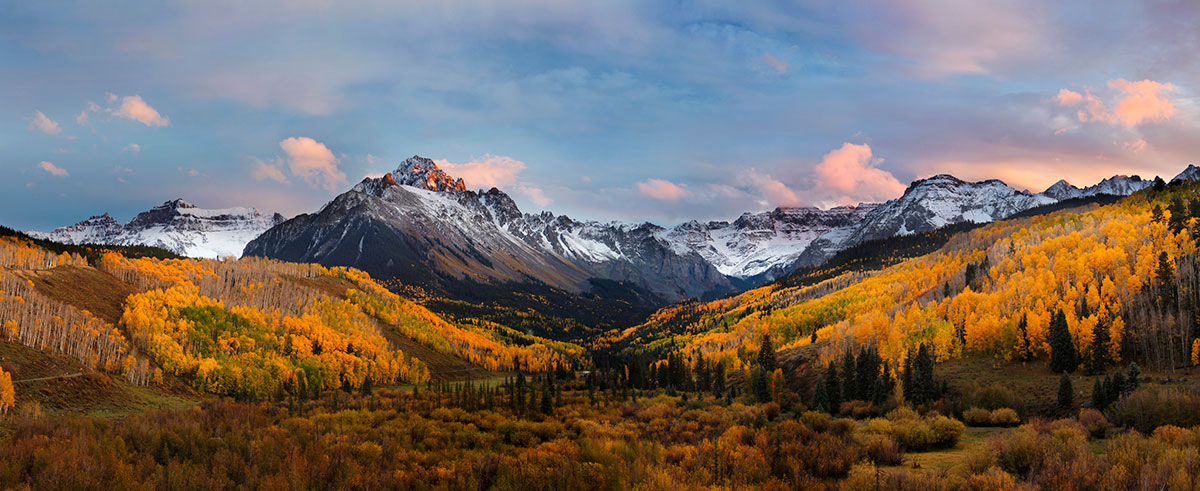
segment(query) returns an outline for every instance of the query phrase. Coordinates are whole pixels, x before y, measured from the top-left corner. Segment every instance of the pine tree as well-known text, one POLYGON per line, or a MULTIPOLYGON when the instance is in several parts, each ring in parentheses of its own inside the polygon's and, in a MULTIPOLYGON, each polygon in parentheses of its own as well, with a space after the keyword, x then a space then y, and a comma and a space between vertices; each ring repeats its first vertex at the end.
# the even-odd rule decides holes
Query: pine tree
POLYGON ((1180 197, 1176 196, 1172 198, 1168 207, 1170 214, 1168 225, 1170 230, 1173 234, 1177 234, 1187 227, 1187 212, 1184 204, 1180 197))
MULTIPOLYGON (((1125 387, 1123 389, 1123 393, 1127 395, 1127 394, 1131 393, 1139 387, 1140 383, 1140 369, 1135 362, 1131 362, 1128 368, 1125 387)), ((1195 201, 1200 203, 1200 200, 1195 201)))
POLYGON ((855 398, 866 401, 874 400, 873 392, 876 388, 876 382, 880 373, 880 365, 881 361, 874 349, 868 349, 864 347, 861 349, 857 359, 855 376, 856 376, 855 386, 858 391, 855 398))
POLYGON ((1058 407, 1065 410, 1074 406, 1074 391, 1069 376, 1065 373, 1062 374, 1058 391, 1058 407))
POLYGON ((841 382, 838 376, 838 371, 834 362, 830 361, 827 367, 825 379, 826 387, 826 395, 829 405, 830 412, 834 412, 840 405, 842 401, 841 386, 841 382))
POLYGON ((765 374, 773 373, 777 367, 774 347, 769 333, 764 333, 761 340, 758 359, 759 365, 765 374))
POLYGON ((934 367, 934 361, 929 349, 925 343, 921 343, 913 366, 914 372, 914 383, 916 386, 917 397, 914 403, 921 404, 931 402, 936 399, 938 390, 933 371, 934 367))
POLYGON ((841 370, 842 380, 842 384, 841 397, 843 401, 848 401, 856 399, 858 392, 856 385, 856 371, 857 367, 855 357, 851 349, 847 349, 843 357, 843 361, 841 370))
POLYGON ((768 380, 769 374, 764 371, 762 367, 756 367, 750 370, 750 376, 751 388, 757 401, 761 403, 769 402, 771 399, 768 380))
POLYGON ((1107 406, 1107 397, 1102 377, 1096 377, 1091 397, 1091 404, 1094 409, 1103 411, 1107 406))
POLYGON ((825 380, 825 374, 818 374, 814 387, 813 394, 811 401, 811 407, 815 410, 829 412, 829 402, 828 393, 825 380))
POLYGON ((916 355, 910 349, 905 358, 901 376, 901 380, 903 396, 906 401, 913 403, 919 392, 915 386, 915 377, 913 377, 913 359, 916 355))
POLYGON ((1088 372, 1092 374, 1097 374, 1103 372, 1107 366, 1111 364, 1111 357, 1109 351, 1110 337, 1108 328, 1101 322, 1097 322, 1093 329, 1093 340, 1091 350, 1091 355, 1088 360, 1088 372))
POLYGON ((1151 218, 1154 223, 1161 223, 1164 218, 1163 210, 1160 204, 1155 204, 1152 209, 1151 218))
POLYGON ((1050 370, 1056 373, 1067 373, 1072 372, 1078 367, 1078 357, 1063 310, 1059 309, 1054 315, 1050 326, 1049 341, 1051 351, 1050 370))
POLYGON ((1176 293, 1177 286, 1174 281, 1174 267, 1166 251, 1162 251, 1159 256, 1158 265, 1155 276, 1159 286, 1159 294, 1158 298, 1160 308, 1165 310, 1175 305, 1176 293))

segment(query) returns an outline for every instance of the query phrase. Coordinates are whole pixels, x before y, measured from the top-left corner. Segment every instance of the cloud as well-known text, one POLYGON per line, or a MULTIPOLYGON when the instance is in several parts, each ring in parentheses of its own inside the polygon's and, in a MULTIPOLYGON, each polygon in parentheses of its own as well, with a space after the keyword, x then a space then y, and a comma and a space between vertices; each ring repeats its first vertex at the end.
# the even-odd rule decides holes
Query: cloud
POLYGON ((1055 98, 1058 103, 1063 106, 1071 106, 1083 101, 1083 94, 1066 89, 1061 89, 1055 98))
POLYGON ((813 192, 824 193, 824 198, 834 203, 846 205, 862 202, 875 202, 891 199, 903 193, 906 187, 889 172, 876 167, 884 160, 874 157, 870 145, 845 143, 841 147, 826 154, 820 163, 814 167, 815 188, 813 192))
POLYGON ((761 196, 765 199, 759 202, 764 206, 779 207, 789 207, 800 206, 802 202, 794 191, 784 183, 771 175, 758 172, 755 168, 750 168, 739 176, 738 180, 741 185, 750 188, 751 194, 761 196))
POLYGON ((26 120, 30 121, 29 129, 32 131, 38 131, 48 135, 58 135, 62 130, 58 123, 48 117, 40 111, 35 111, 34 115, 26 120))
POLYGON ((56 177, 63 178, 69 177, 68 171, 64 169, 59 167, 48 161, 43 161, 38 164, 38 168, 56 177))
POLYGON ((460 164, 452 163, 445 160, 435 160, 436 164, 450 175, 461 178, 468 187, 475 188, 489 188, 493 187, 502 188, 509 186, 517 182, 517 175, 527 167, 524 163, 510 157, 487 154, 481 158, 460 164))
POLYGON ((780 60, 772 54, 768 52, 761 58, 762 62, 770 66, 780 73, 787 73, 788 65, 784 62, 780 60))
POLYGON ((528 198, 537 205, 544 207, 550 204, 552 201, 541 188, 525 183, 519 184, 517 190, 528 198))
POLYGON ((652 199, 663 201, 677 201, 689 195, 691 193, 682 186, 662 179, 651 179, 646 181, 637 183, 636 187, 641 194, 652 199))
POLYGON ((1128 127, 1134 127, 1149 122, 1162 122, 1170 119, 1178 113, 1176 105, 1164 95, 1180 90, 1175 85, 1148 80, 1133 82, 1122 79, 1108 81, 1108 87, 1114 94, 1109 104, 1088 89, 1082 94, 1062 88, 1054 98, 1060 106, 1069 107, 1084 105, 1076 113, 1080 122, 1101 122, 1128 127))
POLYGON ((312 186, 321 186, 331 191, 336 190, 346 182, 345 174, 338 168, 340 162, 328 148, 323 144, 307 137, 290 137, 278 143, 286 155, 286 163, 292 175, 302 178, 312 186))
POLYGON ((1119 101, 1113 111, 1115 119, 1121 124, 1128 127, 1138 125, 1145 121, 1158 122, 1168 120, 1176 114, 1177 110, 1173 103, 1159 94, 1175 92, 1179 89, 1170 83, 1164 84, 1149 80, 1134 82, 1118 79, 1109 82, 1109 87, 1123 92, 1126 96, 1119 101))
MULTIPOLYGON (((169 125, 169 119, 161 114, 147 103, 138 95, 121 97, 121 103, 118 107, 107 110, 115 116, 122 117, 140 122, 150 127, 164 127, 169 125)), ((110 102, 115 102, 116 95, 108 94, 110 102)))
POLYGON ((130 143, 121 150, 122 153, 128 152, 136 156, 140 153, 141 148, 139 144, 135 143, 130 143))
POLYGON ((265 162, 259 159, 255 159, 255 164, 252 173, 253 177, 259 181, 266 179, 273 180, 282 183, 290 183, 284 174, 283 169, 283 162, 279 159, 272 163, 265 162))

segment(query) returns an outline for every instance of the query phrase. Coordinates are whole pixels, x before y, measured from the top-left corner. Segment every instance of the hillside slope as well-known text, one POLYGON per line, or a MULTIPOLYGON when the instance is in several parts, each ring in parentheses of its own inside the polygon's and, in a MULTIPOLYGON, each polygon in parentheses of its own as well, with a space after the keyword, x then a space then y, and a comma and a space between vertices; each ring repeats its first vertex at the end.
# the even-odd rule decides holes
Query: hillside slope
POLYGON ((1112 204, 1057 211, 1041 216, 1015 218, 983 226, 952 237, 939 250, 873 271, 848 271, 819 281, 769 285, 714 302, 682 304, 658 311, 647 323, 614 334, 607 340, 616 347, 697 352, 711 358, 724 358, 739 366, 754 355, 753 349, 762 333, 771 333, 783 347, 807 345, 815 332, 826 359, 854 346, 876 345, 885 359, 898 364, 921 342, 931 343, 939 360, 975 352, 1006 359, 1033 359, 1047 356, 1051 315, 1062 309, 1075 346, 1085 356, 1100 348, 1110 361, 1133 360, 1161 368, 1190 364, 1195 338, 1193 326, 1200 293, 1196 287, 1196 219, 1200 212, 1196 182, 1178 181, 1172 185, 1145 190, 1112 204), (1101 329, 1109 341, 1099 348, 1092 343, 1101 329))

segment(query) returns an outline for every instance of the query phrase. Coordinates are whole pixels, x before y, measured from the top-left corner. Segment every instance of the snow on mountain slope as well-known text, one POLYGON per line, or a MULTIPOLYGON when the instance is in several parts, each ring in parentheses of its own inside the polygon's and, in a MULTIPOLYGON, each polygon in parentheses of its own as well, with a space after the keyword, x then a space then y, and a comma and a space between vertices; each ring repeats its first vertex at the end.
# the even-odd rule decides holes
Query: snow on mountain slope
POLYGON ((1193 164, 1189 164, 1186 169, 1173 178, 1170 182, 1185 181, 1193 181, 1200 180, 1200 168, 1193 164))
POLYGON ((429 272, 479 281, 535 281, 576 292, 587 291, 591 277, 634 282, 667 299, 707 295, 732 288, 731 280, 743 284, 772 279, 799 265, 819 263, 841 250, 870 240, 923 232, 962 222, 985 223, 1066 199, 1104 194, 1126 195, 1154 184, 1138 177, 1115 176, 1082 190, 1062 180, 1038 195, 1017 190, 996 179, 970 183, 945 174, 913 182, 901 197, 887 202, 823 210, 809 207, 779 208, 769 212, 747 213, 733 221, 688 222, 669 228, 647 223, 581 221, 547 212, 524 214, 508 195, 498 189, 471 191, 426 158, 414 156, 380 179, 365 179, 315 214, 301 216, 275 227, 247 245, 245 253, 296 261, 355 266, 377 275, 428 281, 429 272))
MULTIPOLYGON (((1081 189, 1072 185, 1065 180, 1061 180, 1057 182, 1041 194, 1059 201, 1063 200, 1100 195, 1108 195, 1125 196, 1154 185, 1154 180, 1144 180, 1138 175, 1131 176, 1118 175, 1103 180, 1099 183, 1081 189)), ((1187 174, 1187 169, 1180 176, 1187 174)))
POLYGON ((715 266, 723 274, 738 278, 747 278, 784 269, 793 264, 813 240, 833 230, 852 226, 877 205, 861 204, 856 207, 837 207, 826 210, 810 207, 778 208, 774 211, 755 214, 746 213, 734 222, 707 222, 691 221, 661 232, 658 236, 668 242, 678 253, 695 252, 715 266))
POLYGON ((32 236, 69 244, 147 245, 165 248, 183 256, 211 258, 240 255, 246 244, 263 232, 285 220, 280 214, 265 215, 252 208, 239 207, 220 209, 201 209, 180 199, 176 199, 140 213, 126 225, 122 225, 106 213, 48 233, 30 232, 32 236))

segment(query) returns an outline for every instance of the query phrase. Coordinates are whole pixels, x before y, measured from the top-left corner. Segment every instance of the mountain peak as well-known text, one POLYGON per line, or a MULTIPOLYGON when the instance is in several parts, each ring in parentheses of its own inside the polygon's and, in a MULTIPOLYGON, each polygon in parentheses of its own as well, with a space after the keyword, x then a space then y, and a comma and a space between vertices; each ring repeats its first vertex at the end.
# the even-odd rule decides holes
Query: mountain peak
POLYGON ((1179 174, 1171 180, 1171 182, 1182 181, 1193 181, 1200 180, 1200 168, 1193 164, 1189 163, 1187 167, 1179 174))
POLYGON ((439 168, 433 160, 416 155, 402 162, 395 171, 390 174, 391 178, 395 183, 439 192, 446 191, 465 191, 466 187, 462 180, 454 178, 439 168))

